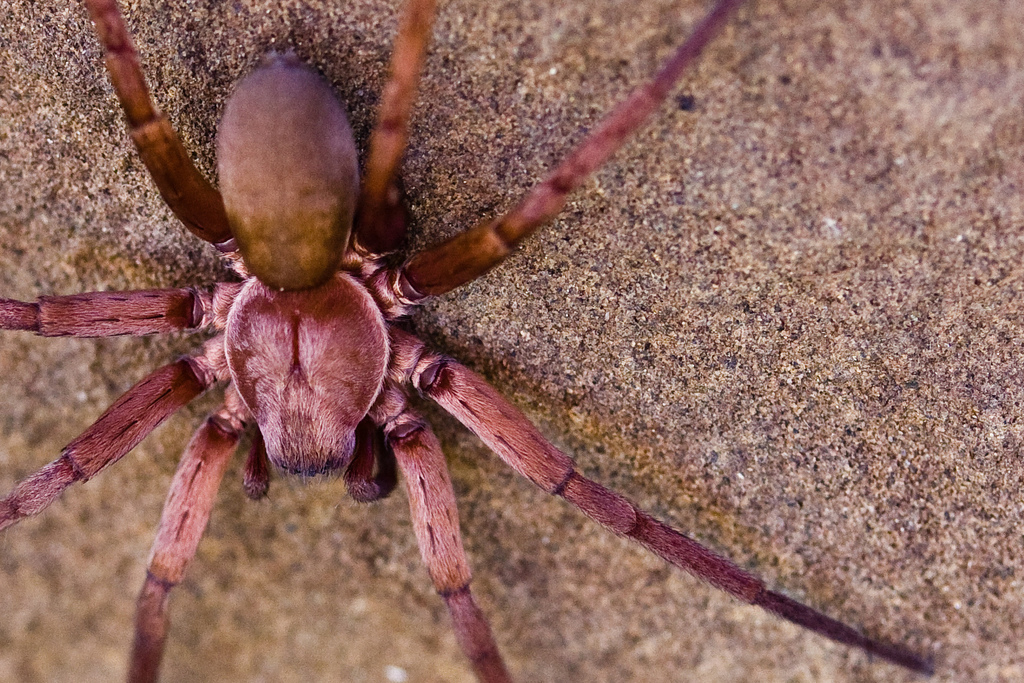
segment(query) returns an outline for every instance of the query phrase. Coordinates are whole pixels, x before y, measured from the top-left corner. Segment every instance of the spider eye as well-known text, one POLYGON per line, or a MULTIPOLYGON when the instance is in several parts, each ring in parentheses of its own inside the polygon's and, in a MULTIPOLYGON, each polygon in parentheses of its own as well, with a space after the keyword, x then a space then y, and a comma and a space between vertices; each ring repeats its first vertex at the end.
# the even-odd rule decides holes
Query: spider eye
POLYGON ((248 268, 260 281, 277 290, 309 289, 323 283, 334 273, 349 240, 359 187, 357 156, 350 125, 343 109, 326 81, 292 55, 272 55, 262 67, 240 82, 228 101, 218 130, 218 166, 221 190, 233 234, 248 268))
POLYGON ((265 438, 268 458, 274 465, 291 474, 310 477, 336 473, 345 468, 351 461, 355 444, 355 431, 350 429, 332 430, 326 428, 319 416, 302 415, 296 408, 302 408, 295 403, 284 405, 286 411, 272 416, 274 421, 279 423, 260 427, 265 438))

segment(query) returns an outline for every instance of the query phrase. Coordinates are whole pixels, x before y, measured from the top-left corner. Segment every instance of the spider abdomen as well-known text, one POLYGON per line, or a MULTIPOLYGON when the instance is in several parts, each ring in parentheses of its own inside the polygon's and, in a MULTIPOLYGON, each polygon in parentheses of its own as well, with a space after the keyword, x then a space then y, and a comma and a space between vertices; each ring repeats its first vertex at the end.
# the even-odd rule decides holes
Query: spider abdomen
POLYGON ((263 436, 269 459, 287 472, 311 476, 344 468, 352 458, 356 428, 380 392, 388 357, 388 339, 384 319, 366 289, 352 277, 341 272, 319 288, 297 292, 277 291, 252 278, 245 284, 231 308, 226 329, 227 358, 235 386, 254 417, 263 436))
POLYGON ((228 101, 218 131, 218 165, 220 184, 230 227, 249 271, 267 285, 280 290, 301 290, 321 285, 333 274, 348 244, 359 188, 358 160, 351 129, 343 108, 324 79, 292 55, 272 55, 266 63, 240 83, 228 101))

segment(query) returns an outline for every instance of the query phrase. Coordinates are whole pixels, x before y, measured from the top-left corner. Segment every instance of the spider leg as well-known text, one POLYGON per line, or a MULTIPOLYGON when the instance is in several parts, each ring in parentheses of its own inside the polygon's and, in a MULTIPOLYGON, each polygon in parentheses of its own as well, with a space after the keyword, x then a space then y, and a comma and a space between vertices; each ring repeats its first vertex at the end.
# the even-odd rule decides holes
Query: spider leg
POLYGON ((402 14, 390 64, 390 77, 383 91, 377 121, 369 139, 369 151, 364 169, 358 213, 352 244, 362 253, 382 254, 395 250, 404 238, 407 218, 397 177, 409 134, 409 123, 435 13, 435 0, 409 0, 402 14))
POLYGON ((358 502, 372 502, 388 497, 397 484, 397 471, 394 453, 384 446, 382 432, 370 418, 365 418, 357 427, 355 449, 353 457, 344 474, 344 479, 349 495, 358 502), (374 470, 375 463, 377 470, 375 475, 374 470))
POLYGON ((396 358, 405 359, 405 379, 420 391, 433 399, 479 437, 511 467, 549 493, 562 497, 579 508, 583 513, 614 532, 638 542, 670 563, 747 603, 759 606, 783 618, 838 642, 853 646, 917 672, 931 673, 930 662, 902 647, 867 638, 854 629, 809 607, 768 589, 762 581, 688 537, 656 519, 626 499, 578 473, 571 459, 548 442, 523 415, 480 377, 452 359, 425 351, 423 343, 411 335, 392 328, 392 339, 396 358))
POLYGON ((203 240, 216 244, 224 243, 232 237, 221 196, 195 167, 168 119, 151 101, 136 51, 115 0, 84 0, 105 53, 105 59, 110 78, 128 122, 131 136, 161 195, 172 211, 191 232, 203 240))
POLYGON ((31 331, 43 336, 101 337, 123 335, 150 335, 202 327, 213 303, 210 295, 191 288, 114 292, 94 292, 63 296, 43 296, 33 303, 0 298, 0 329, 31 331))
POLYGON ((471 574, 461 539, 454 492, 440 445, 429 426, 411 411, 406 410, 384 427, 386 443, 393 452, 403 476, 410 504, 413 523, 421 553, 435 587, 444 600, 451 616, 457 640, 470 662, 478 679, 483 683, 501 683, 512 681, 498 650, 486 618, 474 601, 469 587, 471 574))
POLYGON ((475 227, 417 254, 399 270, 397 287, 407 299, 416 300, 444 293, 477 278, 506 258, 519 242, 560 212, 569 193, 606 161, 664 100, 685 69, 697 58, 743 0, 720 0, 714 8, 693 31, 691 35, 652 79, 638 88, 596 127, 545 180, 531 190, 517 206, 503 216, 475 227))
POLYGON ((180 582, 195 553, 207 525, 217 492, 228 462, 238 443, 245 413, 237 394, 229 390, 223 406, 206 420, 196 432, 186 448, 173 479, 163 511, 148 563, 146 578, 137 601, 134 641, 127 678, 130 683, 142 683, 156 680, 168 629, 168 603, 171 589, 180 582))
POLYGON ((205 356, 183 358, 156 370, 119 397, 89 428, 65 447, 60 457, 20 482, 10 494, 0 500, 0 531, 25 517, 37 514, 50 505, 64 490, 77 481, 87 481, 126 454, 170 415, 200 395, 217 380, 216 374, 205 356))

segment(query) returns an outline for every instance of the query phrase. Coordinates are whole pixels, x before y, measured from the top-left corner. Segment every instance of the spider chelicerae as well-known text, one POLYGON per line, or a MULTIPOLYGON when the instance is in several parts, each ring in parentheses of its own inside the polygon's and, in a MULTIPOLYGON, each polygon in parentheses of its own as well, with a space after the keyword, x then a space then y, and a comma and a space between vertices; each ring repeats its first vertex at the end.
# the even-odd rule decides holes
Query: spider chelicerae
POLYGON ((451 613, 459 640, 482 681, 508 678, 486 622, 472 598, 450 481, 437 443, 424 421, 405 403, 410 388, 434 400, 469 427, 515 469, 548 492, 563 497, 600 522, 736 596, 817 631, 921 671, 928 664, 902 648, 878 643, 785 597, 576 472, 570 460, 547 443, 523 416, 464 366, 434 352, 396 323, 416 304, 473 279, 501 261, 518 242, 559 211, 568 193, 605 159, 668 93, 684 65, 697 55, 738 2, 722 2, 659 75, 624 103, 513 211, 395 266, 382 257, 400 246, 406 224, 397 177, 414 89, 433 12, 432 2, 411 2, 398 39, 389 82, 360 186, 352 139, 342 110, 318 76, 289 55, 276 56, 241 85, 227 107, 218 142, 222 197, 197 174, 168 121, 150 104, 135 54, 114 3, 98 0, 89 4, 136 144, 169 205, 194 234, 222 249, 244 279, 206 291, 187 289, 45 297, 33 304, 4 300, 0 313, 3 327, 51 335, 98 336, 209 328, 223 331, 200 352, 159 369, 130 390, 53 463, 20 484, 2 503, 0 527, 42 510, 68 485, 90 478, 125 454, 166 417, 214 384, 229 383, 223 406, 203 424, 187 449, 170 493, 139 604, 130 678, 154 679, 167 631, 167 598, 194 554, 228 458, 247 423, 257 427, 246 467, 245 489, 254 498, 266 494, 271 463, 285 471, 310 477, 342 470, 353 498, 370 501, 387 495, 403 473, 425 562, 451 613))

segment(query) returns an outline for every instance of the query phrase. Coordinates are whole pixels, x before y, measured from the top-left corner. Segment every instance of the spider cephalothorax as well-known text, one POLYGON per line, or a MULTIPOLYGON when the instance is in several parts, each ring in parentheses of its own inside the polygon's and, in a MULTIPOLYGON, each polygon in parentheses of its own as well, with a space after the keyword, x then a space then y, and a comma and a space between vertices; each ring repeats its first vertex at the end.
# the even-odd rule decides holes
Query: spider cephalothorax
POLYGON ((232 381, 255 420, 264 439, 270 461, 291 473, 311 475, 342 469, 349 464, 354 450, 356 428, 366 415, 381 390, 388 357, 388 338, 383 316, 363 285, 350 275, 339 273, 317 288, 300 292, 275 291, 254 278, 246 283, 232 305, 225 330, 225 348, 232 381))
POLYGON ((739 0, 722 0, 657 75, 609 115, 554 172, 504 217, 481 224, 394 267, 383 257, 400 243, 405 231, 397 177, 414 89, 434 11, 431 0, 412 0, 403 21, 360 188, 352 135, 342 108, 322 79, 291 56, 275 57, 241 83, 225 109, 218 140, 221 194, 195 170, 166 118, 151 104, 133 49, 113 0, 87 0, 136 144, 168 204, 192 232, 227 253, 243 282, 219 284, 212 294, 186 289, 44 297, 34 304, 0 299, 0 327, 54 335, 93 336, 154 333, 203 327, 218 331, 199 353, 158 369, 126 393, 53 462, 26 480, 0 502, 0 529, 43 509, 73 482, 87 480, 123 456, 168 415, 217 383, 226 385, 224 403, 200 428, 186 449, 168 498, 139 599, 130 680, 155 679, 167 631, 167 600, 195 552, 228 460, 247 425, 254 425, 253 446, 246 468, 246 490, 253 498, 266 494, 270 463, 289 473, 307 476, 343 471, 351 495, 366 502, 386 496, 396 484, 396 466, 404 476, 417 539, 433 583, 449 608, 459 642, 482 682, 510 680, 489 628, 470 591, 470 572, 460 536, 453 489, 438 442, 425 421, 407 404, 410 390, 429 397, 473 431, 511 467, 549 493, 560 496, 603 525, 738 598, 826 636, 922 672, 929 663, 904 648, 876 641, 768 588, 760 581, 577 471, 571 459, 548 442, 525 417, 477 375, 450 358, 435 353, 395 322, 415 304, 468 282, 502 261, 520 241, 559 211, 568 193, 600 165, 667 95, 671 86, 727 19, 739 0))

